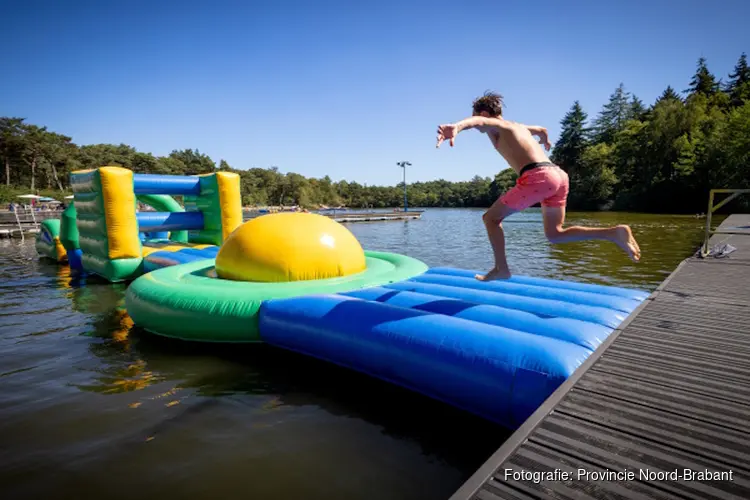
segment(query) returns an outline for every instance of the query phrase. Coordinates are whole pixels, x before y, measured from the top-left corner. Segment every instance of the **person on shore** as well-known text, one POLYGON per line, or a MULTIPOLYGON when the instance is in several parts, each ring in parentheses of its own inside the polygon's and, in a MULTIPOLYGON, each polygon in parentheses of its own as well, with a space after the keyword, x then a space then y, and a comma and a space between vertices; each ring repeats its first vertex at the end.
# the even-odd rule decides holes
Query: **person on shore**
POLYGON ((511 274, 507 262, 502 221, 509 216, 541 202, 545 235, 552 244, 589 240, 605 240, 615 243, 635 262, 640 261, 640 249, 629 226, 621 225, 605 228, 574 226, 563 228, 569 187, 568 175, 563 169, 551 162, 539 144, 548 152, 551 147, 546 128, 539 126, 530 126, 505 120, 502 116, 502 96, 493 92, 487 92, 474 101, 472 116, 456 123, 440 125, 437 131, 437 149, 447 139, 453 148, 457 136, 462 130, 475 129, 487 135, 492 145, 496 150, 518 174, 518 181, 514 187, 496 200, 484 214, 483 219, 494 256, 495 266, 484 275, 476 275, 477 279, 485 281, 510 278, 511 274))

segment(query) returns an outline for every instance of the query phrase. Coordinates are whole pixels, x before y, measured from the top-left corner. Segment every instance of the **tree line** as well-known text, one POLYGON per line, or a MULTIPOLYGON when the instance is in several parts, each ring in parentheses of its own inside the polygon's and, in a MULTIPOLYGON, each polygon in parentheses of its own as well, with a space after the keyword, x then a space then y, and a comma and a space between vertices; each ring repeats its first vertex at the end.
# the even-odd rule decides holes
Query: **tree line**
MULTIPOLYGON (((622 83, 617 88, 592 122, 577 100, 561 121, 562 131, 550 158, 568 171, 571 184, 569 199, 570 208, 628 210, 665 213, 706 212, 708 190, 714 188, 750 188, 750 74, 746 54, 742 53, 727 80, 718 79, 709 69, 705 58, 698 59, 696 72, 685 90, 679 93, 669 85, 653 105, 646 108, 641 100, 627 92, 622 83)), ((740 205, 748 206, 746 198, 740 205)))
MULTIPOLYGON (((592 123, 577 100, 561 121, 562 131, 550 158, 567 171, 571 181, 569 208, 588 210, 606 209, 660 212, 699 212, 705 210, 707 191, 713 187, 747 188, 750 180, 750 70, 744 52, 724 83, 710 72, 705 58, 699 58, 696 72, 685 91, 677 92, 670 85, 651 106, 647 106, 620 83, 592 123)), ((197 149, 175 150, 166 156, 154 156, 124 144, 75 145, 70 137, 27 122, 20 117, 0 117, 0 152, 4 181, 0 186, 0 202, 18 201, 16 196, 30 192, 55 197, 69 193, 69 175, 71 171, 109 165, 120 165, 139 173, 192 175, 221 170, 240 174, 243 205, 262 205, 339 206, 376 208, 397 207, 403 204, 403 184, 392 186, 369 186, 343 180, 334 183, 329 177, 309 178, 295 172, 281 173, 277 167, 236 169, 222 159, 218 163, 197 149)), ((517 176, 512 169, 505 169, 492 178, 477 176, 461 183, 442 180, 412 183, 407 186, 409 205, 420 207, 486 207, 514 184, 517 176)))

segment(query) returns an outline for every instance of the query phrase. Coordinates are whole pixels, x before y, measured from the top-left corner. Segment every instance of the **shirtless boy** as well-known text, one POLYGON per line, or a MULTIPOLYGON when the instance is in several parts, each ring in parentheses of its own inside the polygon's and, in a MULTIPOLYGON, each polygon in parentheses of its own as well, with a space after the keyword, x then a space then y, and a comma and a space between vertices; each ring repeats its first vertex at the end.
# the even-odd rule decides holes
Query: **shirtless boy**
POLYGON ((539 146, 533 136, 539 136, 538 142, 548 151, 551 147, 546 128, 538 126, 529 126, 508 121, 502 118, 502 97, 498 94, 489 92, 473 102, 473 116, 455 123, 438 126, 437 148, 447 139, 454 146, 456 137, 462 130, 477 129, 488 136, 493 146, 519 175, 516 186, 499 198, 484 214, 483 218, 494 255, 495 265, 487 274, 475 276, 480 280, 508 279, 511 275, 505 255, 505 241, 502 220, 537 203, 541 203, 545 235, 552 244, 588 240, 606 240, 617 244, 635 262, 640 261, 640 249, 628 225, 622 225, 606 228, 598 228, 575 226, 563 228, 569 184, 568 174, 551 162, 539 146))

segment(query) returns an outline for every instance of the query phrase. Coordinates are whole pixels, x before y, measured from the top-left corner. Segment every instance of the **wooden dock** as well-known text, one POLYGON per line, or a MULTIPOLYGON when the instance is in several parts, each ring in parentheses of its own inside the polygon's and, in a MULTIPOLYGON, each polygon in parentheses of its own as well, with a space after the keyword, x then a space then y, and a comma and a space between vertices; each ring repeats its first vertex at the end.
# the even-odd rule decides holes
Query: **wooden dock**
POLYGON ((694 256, 684 261, 658 288, 532 416, 501 447, 453 496, 450 500, 543 499, 628 499, 633 498, 721 500, 750 498, 750 236, 750 215, 731 215, 718 228, 736 233, 713 235, 710 246, 728 243, 737 250, 722 258, 694 256))

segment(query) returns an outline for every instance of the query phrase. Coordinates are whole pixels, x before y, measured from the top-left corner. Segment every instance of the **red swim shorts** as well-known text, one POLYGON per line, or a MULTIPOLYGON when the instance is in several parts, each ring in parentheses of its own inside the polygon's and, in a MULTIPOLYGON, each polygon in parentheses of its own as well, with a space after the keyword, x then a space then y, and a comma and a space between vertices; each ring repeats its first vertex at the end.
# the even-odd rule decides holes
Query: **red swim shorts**
POLYGON ((515 186, 510 190, 500 197, 500 201, 507 206, 517 211, 521 211, 540 202, 545 207, 565 207, 569 188, 569 179, 567 173, 556 165, 546 165, 528 170, 519 177, 515 186))

